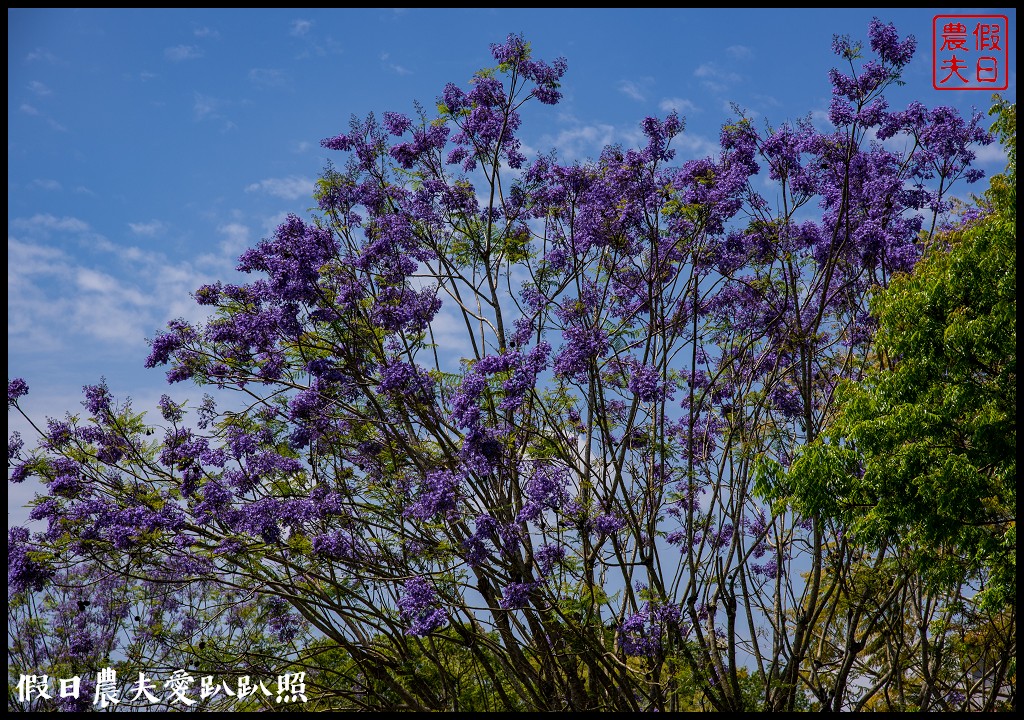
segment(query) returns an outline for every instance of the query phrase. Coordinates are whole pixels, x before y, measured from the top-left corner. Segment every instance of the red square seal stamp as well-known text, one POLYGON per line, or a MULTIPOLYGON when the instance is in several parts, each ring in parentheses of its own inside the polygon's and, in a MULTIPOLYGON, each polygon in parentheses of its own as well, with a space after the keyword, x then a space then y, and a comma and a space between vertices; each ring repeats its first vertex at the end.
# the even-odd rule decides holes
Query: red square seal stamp
POLYGON ((933 87, 938 90, 1006 90, 1008 86, 1009 42, 1007 15, 936 15, 933 19, 933 87))

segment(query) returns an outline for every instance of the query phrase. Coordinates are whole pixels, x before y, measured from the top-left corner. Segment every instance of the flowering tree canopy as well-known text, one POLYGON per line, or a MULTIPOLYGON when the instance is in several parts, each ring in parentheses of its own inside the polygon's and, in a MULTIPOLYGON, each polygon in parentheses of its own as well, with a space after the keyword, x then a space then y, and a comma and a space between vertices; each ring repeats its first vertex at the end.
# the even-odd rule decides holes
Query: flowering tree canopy
MULTIPOLYGON (((104 383, 86 388, 84 412, 46 421, 34 452, 12 440, 10 481, 36 476, 46 487, 31 511, 39 531, 15 528, 9 536, 9 591, 21 600, 20 633, 54 632, 64 643, 23 655, 29 668, 62 661, 79 673, 111 657, 133 672, 147 662, 217 668, 222 673, 309 671, 310 703, 333 709, 616 710, 993 707, 1007 677, 976 679, 1007 658, 995 641, 1007 621, 1001 607, 982 612, 971 603, 981 570, 967 563, 935 585, 904 557, 891 528, 868 533, 848 514, 830 511, 844 490, 789 471, 834 423, 837 388, 880 365, 870 299, 896 275, 911 272, 951 207, 951 185, 979 180, 971 147, 992 141, 979 122, 944 107, 890 109, 884 95, 913 56, 915 43, 877 20, 869 27, 870 59, 848 38, 837 38, 828 130, 804 120, 763 127, 741 115, 724 126, 716 155, 677 161, 671 142, 685 127, 677 115, 643 120, 643 147, 608 146, 595 160, 565 164, 554 153, 527 158, 519 134, 524 103, 556 104, 567 62, 537 60, 521 36, 491 47, 496 66, 441 91, 434 110, 353 119, 347 132, 322 141, 339 158, 318 179, 314 217, 292 216, 238 260, 251 283, 204 285, 194 295, 212 314, 204 325, 175 321, 153 339, 148 365, 218 393, 192 408, 164 396, 156 424, 114 398, 104 383), (78 627, 66 614, 88 600, 113 620, 78 627)), ((27 385, 10 381, 8 406, 21 410, 27 385)), ((841 478, 860 471, 854 462, 835 470, 841 478)))

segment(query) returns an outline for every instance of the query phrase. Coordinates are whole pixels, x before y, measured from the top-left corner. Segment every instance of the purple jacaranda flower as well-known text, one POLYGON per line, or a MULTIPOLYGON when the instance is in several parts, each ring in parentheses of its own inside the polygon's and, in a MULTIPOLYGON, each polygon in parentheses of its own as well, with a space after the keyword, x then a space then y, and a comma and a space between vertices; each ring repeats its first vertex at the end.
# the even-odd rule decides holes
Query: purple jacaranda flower
POLYGON ((658 625, 652 616, 650 605, 647 603, 637 612, 625 619, 619 627, 618 643, 626 655, 637 657, 654 657, 661 647, 661 633, 660 626, 652 628, 652 623, 658 625))
POLYGON ((660 380, 658 369, 650 366, 638 364, 631 372, 628 382, 628 387, 637 397, 641 402, 649 402, 664 396, 665 386, 660 380))
POLYGON ((28 385, 24 379, 20 378, 16 378, 9 380, 8 389, 8 403, 9 407, 14 405, 19 398, 27 394, 29 389, 28 385))
POLYGON ((21 434, 15 430, 9 437, 8 446, 8 455, 9 461, 20 457, 24 444, 21 434))
POLYGON ((568 472, 565 466, 549 462, 538 461, 533 463, 532 473, 524 488, 526 499, 518 519, 522 521, 536 521, 544 510, 551 509, 557 509, 563 505, 567 499, 566 487, 568 482, 568 472))
POLYGON ((111 410, 111 404, 113 399, 106 384, 105 379, 96 385, 87 385, 82 387, 86 398, 82 403, 91 414, 95 416, 99 416, 111 410))
POLYGON ((421 483, 416 501, 406 511, 406 515, 422 520, 433 520, 439 515, 447 516, 456 510, 460 483, 460 476, 454 472, 445 470, 427 472, 421 483))
POLYGON ((11 527, 8 533, 8 578, 9 592, 19 593, 28 590, 41 591, 46 583, 54 576, 53 571, 41 562, 29 556, 32 551, 29 542, 29 532, 26 528, 18 527, 11 527))
POLYGON ((769 579, 775 579, 778 574, 778 567, 776 559, 771 558, 762 564, 754 564, 751 568, 755 575, 762 576, 769 579))
POLYGON ((529 595, 537 584, 532 582, 523 583, 515 582, 505 586, 502 597, 499 601, 499 606, 505 609, 525 608, 529 602, 529 595))
POLYGON ((594 529, 599 533, 603 535, 613 535, 626 526, 626 521, 622 518, 614 514, 609 513, 600 515, 594 518, 593 525, 594 529))
POLYGON ((402 618, 409 626, 406 630, 406 634, 417 636, 423 636, 428 635, 446 624, 447 618, 444 610, 440 608, 437 593, 429 579, 418 575, 406 581, 403 586, 403 595, 398 600, 397 604, 402 618))

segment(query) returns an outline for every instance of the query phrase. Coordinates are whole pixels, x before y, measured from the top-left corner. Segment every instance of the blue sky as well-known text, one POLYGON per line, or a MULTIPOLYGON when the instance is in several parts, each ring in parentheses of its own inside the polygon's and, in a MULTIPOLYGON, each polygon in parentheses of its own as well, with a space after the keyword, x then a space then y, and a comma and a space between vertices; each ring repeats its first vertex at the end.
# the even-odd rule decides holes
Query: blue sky
MULTIPOLYGON (((143 369, 147 339, 174 317, 200 318, 189 293, 203 283, 234 277, 235 257, 271 232, 289 211, 308 217, 313 183, 327 160, 340 157, 318 146, 321 139, 346 131, 349 117, 389 111, 412 112, 415 99, 429 106, 449 80, 464 86, 475 70, 493 64, 488 46, 521 32, 541 59, 567 58, 564 100, 555 107, 537 105, 525 115, 521 138, 534 152, 555 147, 563 158, 596 156, 605 143, 637 144, 641 119, 675 109, 686 118, 687 130, 675 143, 678 161, 713 153, 720 126, 734 116, 731 104, 772 125, 806 116, 821 118, 829 103, 828 69, 839 65, 830 48, 833 33, 863 40, 873 15, 918 39, 918 52, 890 105, 898 108, 910 100, 987 112, 991 92, 933 90, 932 23, 937 14, 1007 15, 1009 22, 1009 87, 1002 96, 1016 102, 1016 9, 710 9, 628 10, 354 9, 348 10, 8 9, 8 377, 24 377, 32 389, 24 404, 35 418, 80 411, 81 386, 105 375, 115 396, 133 396, 137 408, 152 407, 166 388, 162 370, 143 369)), ((21 524, 32 488, 11 486, 8 523, 21 524)), ((992 146, 981 153, 979 166, 990 175, 1003 169, 1004 157, 992 146)), ((34 442, 24 423, 11 416, 8 424, 34 442)))

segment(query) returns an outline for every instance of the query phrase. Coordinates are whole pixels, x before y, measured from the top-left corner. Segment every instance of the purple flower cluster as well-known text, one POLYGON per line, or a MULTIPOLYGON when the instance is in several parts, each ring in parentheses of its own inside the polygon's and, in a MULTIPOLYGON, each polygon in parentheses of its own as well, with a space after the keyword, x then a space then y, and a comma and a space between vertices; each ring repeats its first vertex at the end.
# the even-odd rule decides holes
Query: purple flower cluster
POLYGON ((556 565, 560 564, 566 558, 566 549, 563 545, 552 543, 540 546, 535 553, 534 557, 541 574, 545 576, 549 575, 556 565))
POLYGON ((111 404, 113 399, 110 393, 105 381, 101 380, 100 384, 83 386, 83 390, 85 394, 85 399, 82 404, 93 416, 99 417, 111 411, 111 404))
POLYGON ((263 272, 270 278, 269 289, 274 297, 284 301, 313 302, 319 297, 320 268, 337 254, 338 246, 331 232, 327 229, 305 224, 301 219, 294 215, 289 215, 277 229, 273 238, 261 241, 256 247, 243 253, 239 259, 238 270, 245 273, 263 272))
POLYGON ((406 629, 406 634, 417 636, 425 636, 430 634, 446 624, 447 618, 446 614, 440 606, 438 595, 429 579, 419 576, 410 578, 403 585, 404 595, 398 599, 397 605, 402 619, 410 626, 406 629))
POLYGON ((666 385, 662 383, 657 368, 646 365, 636 364, 629 378, 627 387, 634 393, 641 402, 650 402, 666 396, 666 385))
POLYGON ((502 597, 499 601, 499 606, 504 609, 511 609, 524 608, 528 606, 530 593, 535 589, 537 583, 531 582, 524 583, 514 582, 505 586, 502 597))
POLYGON ((40 591, 43 587, 54 575, 53 571, 43 563, 33 557, 33 552, 29 543, 29 532, 26 528, 18 527, 11 527, 8 533, 8 578, 9 592, 19 593, 28 590, 40 591))
POLYGON ((614 514, 609 513, 600 515, 594 518, 593 525, 596 532, 602 535, 613 535, 626 526, 626 521, 622 518, 614 514))
POLYGON ((626 655, 637 657, 655 657, 660 652, 663 633, 670 627, 681 627, 681 616, 679 607, 672 605, 656 606, 646 601, 639 611, 624 620, 618 630, 618 643, 626 655))
POLYGON ((416 501, 406 509, 406 515, 420 520, 429 521, 441 516, 448 517, 456 511, 460 485, 460 476, 454 472, 446 470, 436 470, 427 473, 421 483, 416 501))
POLYGON ((537 86, 530 92, 543 103, 553 105, 561 99, 561 94, 558 90, 559 81, 566 71, 567 65, 565 58, 558 58, 550 65, 543 61, 531 60, 530 48, 522 36, 509 34, 504 44, 491 44, 491 51, 494 58, 501 64, 510 66, 524 77, 534 82, 537 86))
POLYGON ((176 403, 174 403, 168 395, 164 394, 159 398, 158 405, 162 416, 167 422, 178 423, 183 419, 184 415, 183 407, 176 403))
POLYGON ((565 343, 555 360, 554 369, 557 375, 581 382, 585 382, 591 364, 606 353, 610 347, 607 333, 600 328, 571 326, 564 330, 565 343))
POLYGON ((768 579, 775 579, 778 574, 778 568, 777 559, 771 558, 761 564, 755 564, 750 567, 755 575, 764 577, 768 579))
POLYGON ((19 398, 27 394, 29 389, 25 380, 21 378, 16 378, 9 380, 8 389, 8 403, 9 407, 15 405, 19 398))
POLYGON ((524 488, 526 499, 523 507, 518 516, 519 522, 530 521, 537 521, 545 509, 557 509, 563 505, 567 499, 566 487, 568 480, 566 467, 549 462, 533 462, 533 471, 524 488))

